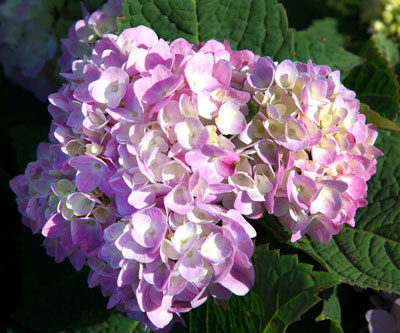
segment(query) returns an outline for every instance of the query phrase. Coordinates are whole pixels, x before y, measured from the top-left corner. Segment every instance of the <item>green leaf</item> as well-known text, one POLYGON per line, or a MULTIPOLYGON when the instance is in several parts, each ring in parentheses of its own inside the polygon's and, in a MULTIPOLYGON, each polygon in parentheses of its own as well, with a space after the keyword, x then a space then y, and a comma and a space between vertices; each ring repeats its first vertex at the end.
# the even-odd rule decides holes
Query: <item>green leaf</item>
POLYGON ((246 122, 249 123, 258 113, 260 111, 253 103, 249 102, 247 104, 249 111, 248 115, 246 117, 246 122))
POLYGON ((307 30, 312 37, 319 39, 325 39, 338 45, 343 46, 345 41, 344 36, 338 32, 338 21, 333 18, 328 17, 318 20, 314 20, 311 27, 307 30))
POLYGON ((252 259, 256 268, 256 273, 254 290, 259 296, 263 304, 264 310, 264 319, 265 327, 263 332, 267 333, 278 332, 284 332, 287 327, 294 321, 299 320, 300 316, 312 306, 319 301, 318 293, 322 290, 338 283, 339 279, 337 275, 324 272, 313 271, 311 265, 299 263, 296 256, 286 255, 281 257, 277 251, 269 251, 266 246, 258 246, 252 259))
MULTIPOLYGON (((276 61, 281 61, 294 57, 294 46, 293 31, 288 28, 288 22, 286 13, 282 5, 275 0, 250 0, 251 4, 251 8, 249 14, 249 18, 245 32, 238 45, 238 49, 248 49, 259 55, 269 56, 276 61)), ((235 30, 235 25, 231 27, 235 30)))
MULTIPOLYGON (((250 291, 246 296, 242 297, 236 296, 232 296, 230 300, 225 304, 220 301, 221 305, 216 305, 213 300, 209 299, 207 303, 191 311, 188 315, 189 319, 187 321, 189 333, 233 332, 231 333, 241 332, 245 333, 250 332, 262 332, 263 307, 258 295, 254 291, 250 291)), ((179 332, 174 328, 174 333, 179 332)))
POLYGON ((400 54, 399 49, 400 45, 392 40, 388 39, 386 35, 382 33, 379 33, 372 35, 371 39, 373 39, 376 46, 382 56, 386 58, 389 63, 389 64, 393 69, 400 61, 400 54))
POLYGON ((330 332, 332 333, 336 332, 343 333, 343 329, 341 327, 342 316, 341 315, 341 308, 339 299, 337 295, 337 286, 334 286, 333 288, 326 290, 321 293, 321 296, 323 300, 323 308, 321 313, 316 319, 316 321, 331 320, 330 327, 330 332))
POLYGON ((381 131, 377 141, 377 146, 386 156, 378 160, 377 172, 368 183, 368 205, 358 210, 356 217, 356 227, 345 226, 328 244, 322 244, 308 238, 303 238, 295 243, 287 243, 303 250, 317 260, 330 271, 338 274, 347 283, 365 288, 369 287, 399 293, 400 289, 400 169, 400 138, 396 135, 381 131))
POLYGON ((140 323, 132 320, 128 318, 125 314, 120 313, 116 313, 111 315, 107 320, 101 323, 89 326, 82 329, 75 330, 70 333, 143 333, 144 331, 140 323))
POLYGON ((10 327, 4 327, 2 324, 0 327, 2 332, 7 333, 17 333, 17 331, 10 327))
POLYGON ((286 14, 281 4, 274 0, 246 0, 240 1, 218 0, 204 0, 200 1, 190 0, 124 0, 122 18, 118 19, 118 29, 120 34, 126 28, 144 25, 153 29, 161 38, 171 41, 178 38, 184 38, 190 42, 195 44, 212 39, 223 41, 227 39, 233 49, 249 49, 258 54, 268 55, 278 61, 288 58, 293 55, 293 35, 288 26, 286 14))
POLYGON ((382 116, 377 112, 373 110, 371 110, 367 104, 361 103, 360 108, 360 112, 364 114, 366 117, 366 122, 374 124, 379 128, 395 131, 400 131, 400 126, 394 122, 382 116))
MULTIPOLYGON (((298 262, 297 255, 280 255, 277 250, 270 251, 266 245, 257 246, 252 260, 255 268, 255 285, 247 295, 240 297, 235 295, 227 302, 225 310, 222 306, 216 306, 212 300, 208 301, 206 305, 193 310, 189 314, 188 327, 190 333, 196 333, 205 332, 209 333, 218 332, 230 332, 234 333, 261 332, 269 333, 278 332, 284 332, 291 323, 299 319, 302 314, 320 300, 318 293, 322 290, 330 287, 338 283, 339 279, 337 275, 325 272, 313 271, 311 265, 298 262)), ((179 326, 173 332, 179 332, 179 326)))
POLYGON ((344 81, 344 85, 357 93, 357 97, 362 102, 368 104, 371 108, 387 118, 393 120, 397 118, 400 106, 399 103, 399 86, 394 72, 388 61, 380 52, 377 45, 377 37, 370 39, 362 49, 360 55, 366 59, 364 64, 353 69, 349 76, 344 81))
POLYGON ((338 34, 336 26, 337 24, 335 20, 331 19, 325 19, 323 20, 315 21, 313 25, 308 29, 304 31, 295 31, 295 60, 306 62, 310 59, 317 64, 326 65, 330 66, 333 70, 341 70, 343 77, 354 67, 362 63, 362 59, 359 57, 345 50, 341 45, 343 42, 343 38, 338 34))

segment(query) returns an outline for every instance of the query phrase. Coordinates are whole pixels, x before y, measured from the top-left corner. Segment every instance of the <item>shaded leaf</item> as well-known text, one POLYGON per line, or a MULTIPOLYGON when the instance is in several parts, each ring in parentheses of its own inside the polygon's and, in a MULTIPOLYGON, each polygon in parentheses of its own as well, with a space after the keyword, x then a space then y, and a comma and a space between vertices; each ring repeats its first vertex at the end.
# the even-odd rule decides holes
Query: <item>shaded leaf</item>
POLYGON ((241 1, 219 0, 190 1, 184 0, 124 0, 123 15, 118 21, 118 29, 120 34, 126 28, 144 25, 153 29, 161 38, 171 41, 177 38, 184 38, 190 42, 195 44, 212 39, 222 41, 228 39, 233 49, 249 49, 256 53, 270 56, 276 60, 283 60, 293 55, 293 34, 289 29, 286 14, 281 4, 274 0, 247 0, 241 1))
POLYGON ((47 111, 47 106, 39 101, 30 93, 11 85, 0 70, 0 85, 2 88, 0 92, 0 97, 5 103, 1 110, 3 118, 1 123, 0 140, 2 143, 2 151, 7 154, 7 159, 2 161, 2 165, 14 164, 14 155, 15 153, 19 171, 13 165, 13 174, 24 171, 27 163, 36 159, 36 147, 40 141, 47 141, 50 123, 50 116, 47 111))
POLYGON ((333 70, 340 70, 343 77, 354 67, 362 63, 362 58, 347 51, 341 46, 343 40, 337 32, 335 20, 331 19, 323 19, 325 20, 314 21, 313 25, 308 29, 304 31, 295 31, 295 60, 306 62, 310 59, 317 64, 326 65, 330 66, 333 70))
POLYGON ((106 321, 113 312, 106 309, 107 299, 101 295, 99 288, 89 289, 87 285, 87 276, 88 270, 75 271, 67 260, 61 263, 55 263, 53 258, 49 258, 45 253, 44 248, 40 246, 43 236, 33 236, 25 226, 21 238, 22 262, 22 284, 21 288, 22 302, 12 317, 25 327, 38 332, 51 332, 63 330, 69 331, 83 328, 106 321))
POLYGON ((140 323, 132 320, 128 318, 125 314, 119 313, 115 313, 108 318, 104 322, 80 329, 72 331, 71 333, 143 333, 144 331, 140 323))
POLYGON ((313 271, 311 265, 299 263, 296 256, 280 256, 277 251, 269 251, 266 246, 259 246, 256 250, 253 259, 257 268, 254 289, 258 294, 263 304, 265 325, 264 332, 283 332, 294 321, 299 320, 300 316, 312 306, 319 301, 318 293, 322 290, 338 283, 340 279, 335 274, 331 274, 324 272, 313 271))
POLYGON ((247 116, 246 117, 246 122, 249 123, 257 114, 260 110, 252 103, 250 102, 246 105, 248 105, 249 112, 247 116))
POLYGON ((400 131, 400 126, 394 122, 382 116, 377 112, 373 110, 371 110, 367 104, 361 103, 360 108, 360 112, 364 114, 366 117, 366 122, 374 124, 379 128, 395 131, 400 131))
POLYGON ((321 313, 316 319, 316 321, 331 320, 330 327, 330 332, 332 333, 336 332, 343 333, 343 329, 341 327, 342 318, 341 313, 341 308, 339 299, 337 295, 337 286, 334 286, 333 288, 326 290, 321 293, 321 296, 323 300, 323 308, 321 313))
MULTIPOLYGON (((302 314, 320 300, 317 293, 338 283, 339 279, 337 275, 325 272, 313 271, 311 265, 298 262, 297 255, 280 255, 278 251, 270 251, 266 245, 257 246, 252 260, 255 268, 255 284, 251 291, 243 297, 234 296, 226 303, 226 310, 221 306, 216 306, 212 300, 208 301, 206 305, 193 310, 188 315, 188 328, 190 333, 235 332, 245 333, 250 332, 283 332, 293 322, 299 319, 302 314)), ((176 328, 175 332, 182 328, 176 328)))
POLYGON ((394 68, 400 61, 400 54, 399 49, 400 45, 392 40, 388 39, 386 35, 382 33, 377 33, 372 36, 371 39, 373 39, 375 44, 381 55, 385 58, 386 58, 389 63, 390 66, 394 68))
POLYGON ((20 171, 23 172, 29 162, 35 161, 37 159, 36 152, 37 147, 40 142, 48 141, 48 134, 50 126, 50 120, 45 109, 43 109, 43 114, 34 113, 28 114, 26 116, 23 120, 13 126, 10 126, 7 131, 11 139, 10 143, 16 154, 16 160, 20 171))
POLYGON ((315 38, 321 39, 325 39, 338 45, 343 46, 345 41, 345 37, 338 32, 338 22, 335 18, 327 17, 326 18, 318 20, 313 21, 312 26, 308 30, 310 35, 315 38))
MULTIPOLYGON (((260 299, 255 291, 250 291, 246 296, 242 297, 236 296, 232 296, 230 300, 225 305, 223 301, 220 301, 221 305, 216 305, 213 300, 209 299, 207 303, 189 312, 187 323, 189 333, 234 332, 261 332, 263 327, 262 325, 263 319, 263 307, 260 299)), ((174 328, 173 332, 176 333, 178 331, 174 328)), ((176 323, 175 326, 180 325, 176 323)))
POLYGON ((371 38, 361 50, 360 55, 366 59, 364 64, 353 69, 349 76, 345 79, 344 84, 347 88, 354 90, 357 94, 357 98, 362 102, 370 106, 370 108, 376 111, 385 117, 393 120, 397 118, 398 112, 400 107, 399 102, 399 86, 394 72, 388 61, 380 52, 377 46, 376 38, 371 38))

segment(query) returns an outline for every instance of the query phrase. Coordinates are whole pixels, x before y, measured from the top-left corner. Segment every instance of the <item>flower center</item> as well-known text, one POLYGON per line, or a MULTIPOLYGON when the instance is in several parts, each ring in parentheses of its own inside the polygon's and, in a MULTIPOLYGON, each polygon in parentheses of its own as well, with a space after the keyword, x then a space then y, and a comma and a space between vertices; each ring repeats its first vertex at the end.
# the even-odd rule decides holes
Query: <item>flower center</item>
POLYGON ((212 156, 210 159, 211 162, 217 162, 218 158, 218 156, 212 156))
POLYGON ((295 137, 296 135, 296 131, 295 130, 291 128, 291 129, 288 130, 288 133, 290 137, 295 137))

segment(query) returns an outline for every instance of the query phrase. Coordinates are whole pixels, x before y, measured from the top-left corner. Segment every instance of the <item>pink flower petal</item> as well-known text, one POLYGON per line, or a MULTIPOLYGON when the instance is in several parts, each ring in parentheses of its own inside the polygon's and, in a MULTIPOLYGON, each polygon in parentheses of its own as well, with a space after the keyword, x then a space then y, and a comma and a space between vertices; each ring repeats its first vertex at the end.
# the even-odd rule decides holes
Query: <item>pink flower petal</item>
POLYGON ((338 214, 342 206, 342 199, 341 195, 339 191, 331 187, 323 186, 319 191, 315 198, 312 202, 310 206, 310 213, 314 214, 319 212, 333 218, 338 214))

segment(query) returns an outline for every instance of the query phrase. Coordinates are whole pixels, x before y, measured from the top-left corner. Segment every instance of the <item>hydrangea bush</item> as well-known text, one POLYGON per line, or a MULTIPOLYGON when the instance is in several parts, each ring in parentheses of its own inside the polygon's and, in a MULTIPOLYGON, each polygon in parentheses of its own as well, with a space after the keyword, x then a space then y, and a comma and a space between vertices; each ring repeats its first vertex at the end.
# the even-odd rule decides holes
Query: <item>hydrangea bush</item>
MULTIPOLYGON (((192 313, 208 300, 231 310, 228 300, 247 295, 255 287, 260 294, 260 270, 270 277, 273 285, 286 285, 278 279, 290 279, 287 293, 292 299, 279 299, 286 292, 278 291, 276 309, 262 298, 264 310, 277 313, 286 305, 296 309, 295 298, 301 303, 291 319, 282 319, 282 331, 318 300, 317 293, 339 281, 336 272, 343 281, 369 287, 373 283, 365 279, 377 273, 367 267, 357 269, 356 276, 340 257, 357 243, 364 252, 365 238, 342 242, 350 233, 364 230, 366 224, 355 217, 358 209, 367 205, 367 182, 377 172, 382 178, 382 167, 377 169, 377 158, 388 151, 374 146, 378 136, 377 125, 367 123, 366 118, 385 128, 397 129, 396 124, 368 110, 360 104, 355 92, 342 84, 343 73, 309 59, 306 63, 295 59, 293 53, 282 51, 294 43, 288 28, 282 35, 286 40, 277 53, 247 47, 254 36, 244 30, 242 40, 223 41, 217 33, 202 41, 203 19, 199 19, 195 38, 183 30, 174 31, 161 13, 166 9, 144 1, 141 11, 128 0, 124 4, 119 0, 110 0, 101 8, 90 15, 84 7, 84 19, 77 21, 61 41, 62 53, 58 61, 65 82, 57 92, 50 95, 48 110, 52 118, 48 142, 40 143, 37 152, 37 160, 28 164, 24 173, 9 181, 25 224, 35 233, 44 236, 43 245, 48 255, 60 262, 67 258, 76 270, 87 267, 89 287, 100 286, 103 296, 108 298, 107 308, 114 308, 154 331, 170 331, 177 320, 185 325, 185 313, 192 313), (256 245, 265 241, 266 230, 290 235, 287 244, 305 251, 331 272, 312 272, 310 267, 284 256, 278 266, 260 268, 253 258, 256 245), (296 267, 295 280, 285 277, 287 266, 296 267), (323 283, 323 273, 337 282, 323 283), (290 284, 298 285, 307 290, 293 291, 290 284), (155 31, 137 23, 151 22, 155 31), (335 245, 346 249, 335 254, 335 245), (315 281, 315 292, 308 284, 315 281), (308 300, 297 298, 304 293, 308 300)), ((392 237, 377 224, 366 228, 369 235, 376 233, 390 241, 392 237)), ((374 182, 371 213, 382 196, 374 182)), ((396 171, 390 171, 388 177, 377 181, 391 186, 396 171)), ((345 255, 356 268, 362 258, 345 255)), ((367 315, 371 330, 374 315, 367 315)), ((273 11, 283 14, 283 9, 277 5, 273 11)), ((385 159, 391 166, 394 153, 385 159)), ((195 15, 207 12, 200 6, 195 15)), ((384 133, 383 142, 393 139, 384 133)), ((337 52, 348 61, 342 50, 337 52)), ((336 50, 330 43, 328 51, 336 50)))
POLYGON ((41 100, 45 101, 50 93, 57 90, 62 81, 59 72, 70 71, 72 61, 91 51, 94 42, 106 32, 116 32, 116 17, 121 15, 122 7, 122 0, 109 0, 102 7, 91 14, 87 11, 85 5, 91 8, 96 8, 101 4, 101 0, 89 0, 82 2, 80 7, 78 1, 48 0, 6 0, 0 6, 0 46, 2 50, 0 57, 0 63, 6 76, 12 79, 15 83, 32 92, 41 100), (84 19, 72 24, 80 14, 83 10, 84 19), (62 55, 56 64, 60 51, 59 39, 61 38, 62 55), (68 38, 62 38, 69 29, 68 38))
POLYGON ((400 40, 400 1, 396 0, 375 0, 366 2, 363 6, 363 13, 362 18, 365 22, 370 23, 370 28, 371 32, 378 33, 382 33, 397 40, 400 40))

